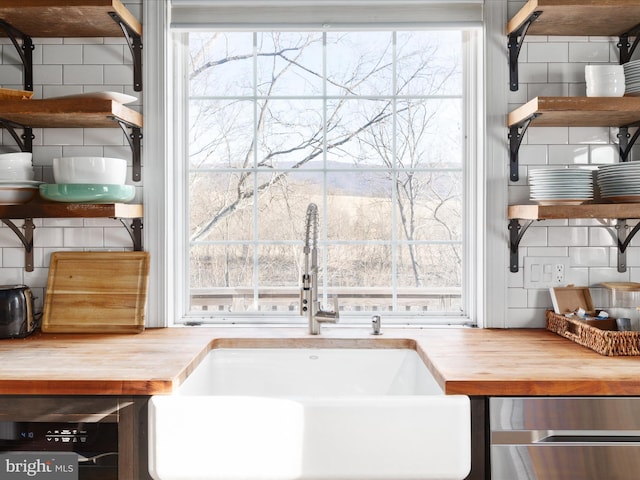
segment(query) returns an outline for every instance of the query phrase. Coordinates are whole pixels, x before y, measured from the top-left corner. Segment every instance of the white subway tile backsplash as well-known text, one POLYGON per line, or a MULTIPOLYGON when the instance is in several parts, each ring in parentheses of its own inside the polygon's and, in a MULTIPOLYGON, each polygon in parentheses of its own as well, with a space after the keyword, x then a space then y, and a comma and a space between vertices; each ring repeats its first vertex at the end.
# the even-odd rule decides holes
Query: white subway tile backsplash
POLYGON ((549 151, 549 164, 559 165, 570 164, 585 164, 589 163, 589 147, 581 145, 549 145, 548 149, 549 151))
POLYGON ((526 83, 548 83, 548 68, 547 64, 543 63, 520 63, 519 66, 519 78, 521 82, 526 83))
POLYGON ((569 44, 566 42, 547 42, 543 43, 528 43, 528 55, 525 61, 534 63, 539 62, 549 63, 560 62, 564 63, 568 62, 569 56, 569 44))
POLYGON ((89 247, 104 247, 103 238, 103 229, 99 228, 90 228, 82 227, 84 228, 64 229, 63 232, 63 245, 66 247, 82 248, 89 247))
POLYGON ((605 63, 610 62, 610 47, 608 42, 593 42, 578 42, 569 44, 569 62, 582 62, 605 63))
POLYGON ((554 145, 565 144, 569 143, 569 127, 532 127, 527 130, 527 144, 554 145))
POLYGON ((585 79, 584 66, 580 64, 558 63, 551 63, 548 68, 549 82, 556 83, 585 83, 585 79))
POLYGON ((60 85, 63 83, 63 69, 62 65, 33 65, 33 71, 34 79, 38 79, 39 83, 40 81, 44 84, 46 84, 53 85, 51 84, 60 85))
POLYGON ((50 145, 83 145, 83 137, 84 129, 78 128, 52 128, 43 130, 43 144, 50 145))
MULTIPOLYGON (((132 81, 133 75, 133 69, 131 65, 104 65, 104 76, 103 83, 110 84, 125 84, 132 81)), ((85 83, 91 83, 90 81, 85 83)))
POLYGON ((610 265, 609 258, 609 248, 605 247, 569 247, 570 264, 571 266, 586 267, 606 267, 610 265))
POLYGON ((89 146, 93 145, 97 146, 98 145, 102 146, 107 145, 126 145, 126 140, 123 132, 114 122, 114 128, 100 128, 84 129, 84 140, 83 144, 89 146))
POLYGON ((530 98, 542 96, 568 96, 568 85, 560 83, 530 83, 527 87, 527 94, 530 98))
POLYGON ((519 161, 520 165, 543 165, 547 163, 548 149, 546 145, 522 145, 519 151, 519 161))
POLYGON ((64 247, 64 228, 37 228, 34 234, 34 245, 37 247, 64 247))
POLYGON ((547 228, 535 226, 537 227, 531 226, 523 237, 520 243, 520 248, 524 247, 535 246, 547 246, 547 228))
POLYGON ((591 227, 588 229, 589 233, 589 246, 593 247, 610 246, 615 246, 616 244, 615 229, 603 227, 591 227))
MULTIPOLYGON (((94 64, 103 65, 122 65, 124 61, 124 45, 85 45, 83 50, 83 63, 86 65, 94 64)), ((131 56, 129 52, 127 50, 127 55, 131 56)))
POLYGON ((595 267, 589 269, 589 285, 597 285, 603 282, 625 282, 629 281, 629 272, 618 272, 616 268, 605 268, 595 267))
POLYGON ((609 144, 610 132, 609 128, 605 126, 601 127, 569 127, 569 143, 576 144, 609 144))
POLYGON ((81 45, 42 45, 42 64, 82 64, 82 59, 83 49, 81 45))
POLYGON ((65 84, 80 85, 102 83, 104 82, 104 66, 100 65, 63 65, 63 79, 65 84))
POLYGON ((590 153, 590 162, 593 164, 608 164, 617 163, 619 160, 619 153, 617 145, 589 145, 590 153))
POLYGON ((548 245, 553 246, 562 246, 566 245, 579 246, 587 246, 589 243, 588 229, 581 227, 550 227, 548 230, 548 245))

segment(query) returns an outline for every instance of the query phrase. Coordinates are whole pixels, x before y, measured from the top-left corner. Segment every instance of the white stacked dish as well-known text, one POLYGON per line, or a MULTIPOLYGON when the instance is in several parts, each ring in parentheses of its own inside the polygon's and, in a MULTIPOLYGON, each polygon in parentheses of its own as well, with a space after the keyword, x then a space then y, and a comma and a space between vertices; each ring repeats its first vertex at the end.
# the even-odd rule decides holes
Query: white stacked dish
POLYGON ((634 96, 640 95, 640 60, 635 60, 627 63, 623 65, 625 76, 625 81, 626 87, 625 91, 627 95, 634 96))
POLYGON ((612 164, 599 167, 597 174, 597 183, 600 193, 602 199, 617 203, 631 203, 640 202, 640 162, 624 162, 622 163, 612 164))
POLYGON ((28 152, 17 152, 15 153, 0 154, 0 205, 8 205, 23 204, 28 202, 33 199, 38 190, 38 186, 41 182, 34 181, 34 172, 32 164, 32 154, 28 152))
POLYGON ((542 168, 529 171, 530 197, 531 200, 541 205, 575 205, 584 203, 593 200, 594 196, 594 187, 592 170, 588 169, 574 168, 542 168))
POLYGON ((54 184, 40 185, 40 195, 47 200, 58 202, 79 203, 102 203, 127 202, 133 199, 135 195, 135 187, 131 185, 126 185, 127 163, 125 159, 101 157, 62 157, 53 159, 53 166, 54 184))
POLYGON ((585 68, 586 91, 587 97, 622 97, 625 93, 625 68, 621 65, 613 65, 608 64, 604 65, 587 65, 585 68))

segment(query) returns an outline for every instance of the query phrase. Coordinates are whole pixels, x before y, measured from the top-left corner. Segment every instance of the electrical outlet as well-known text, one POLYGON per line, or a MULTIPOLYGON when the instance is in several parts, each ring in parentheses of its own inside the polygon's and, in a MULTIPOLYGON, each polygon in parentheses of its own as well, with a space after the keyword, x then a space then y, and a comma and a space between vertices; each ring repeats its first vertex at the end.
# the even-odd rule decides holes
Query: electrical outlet
POLYGON ((566 285, 568 283, 567 279, 569 259, 568 257, 524 257, 524 288, 546 288, 566 285))

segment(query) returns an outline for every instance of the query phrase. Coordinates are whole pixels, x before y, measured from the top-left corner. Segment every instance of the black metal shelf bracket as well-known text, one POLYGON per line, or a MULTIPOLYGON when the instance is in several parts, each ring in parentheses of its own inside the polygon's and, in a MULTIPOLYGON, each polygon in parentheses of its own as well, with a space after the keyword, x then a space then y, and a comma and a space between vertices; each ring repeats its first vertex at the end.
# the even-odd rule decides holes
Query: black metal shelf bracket
POLYGON ((23 78, 24 90, 33 91, 33 55, 32 55, 34 48, 32 38, 14 27, 0 18, 0 28, 4 30, 7 36, 11 41, 17 51, 23 66, 23 78))
POLYGON ((129 226, 124 219, 120 219, 120 221, 129 234, 132 240, 133 246, 134 251, 143 251, 142 239, 142 235, 143 223, 141 218, 134 218, 129 226))
POLYGON ((17 235, 25 250, 25 270, 31 273, 34 269, 34 258, 33 245, 34 247, 33 239, 35 227, 32 218, 25 218, 23 227, 24 233, 10 219, 0 219, 7 226, 17 235))
POLYGON ((617 268, 618 272, 625 272, 627 267, 626 258, 626 251, 629 244, 638 231, 640 231, 640 223, 636 224, 629 232, 629 227, 626 219, 618 219, 615 228, 617 232, 618 262, 617 268))
POLYGON ((132 151, 132 179, 137 182, 141 180, 141 141, 143 137, 140 127, 128 125, 126 122, 118 119, 114 119, 118 123, 125 135, 132 151), (128 128, 131 128, 131 133, 128 132, 128 128))
POLYGON ((511 219, 508 225, 510 241, 509 239, 510 255, 510 271, 514 273, 518 271, 518 265, 519 261, 518 254, 519 245, 524 234, 533 222, 533 220, 527 220, 521 225, 518 219, 511 219))
POLYGON ((134 78, 133 83, 134 91, 142 91, 143 87, 142 80, 142 51, 143 45, 141 36, 136 32, 132 30, 128 24, 124 22, 120 16, 115 12, 109 12, 109 14, 114 21, 120 26, 129 47, 133 60, 133 70, 134 78))
POLYGON ((619 140, 619 153, 621 161, 625 162, 629 161, 629 157, 631 153, 632 148, 636 142, 640 135, 640 127, 634 133, 632 137, 629 132, 629 127, 638 126, 637 122, 636 124, 631 125, 619 127, 619 131, 617 137, 619 140))
POLYGON ((637 46, 640 39, 638 35, 640 32, 640 25, 635 26, 635 27, 619 36, 619 41, 617 45, 619 52, 619 62, 621 65, 626 63, 630 61, 637 46), (630 42, 629 37, 634 37, 633 43, 630 42))
POLYGON ((19 125, 13 122, 6 120, 0 118, 0 127, 6 129, 10 134, 20 148, 22 152, 33 152, 33 141, 34 137, 32 128, 27 126, 19 125), (15 129, 22 128, 23 132, 20 136, 15 129))
POLYGON ((519 150, 526 131, 533 120, 541 114, 537 113, 521 122, 510 127, 508 137, 509 141, 510 161, 510 181, 519 181, 519 174, 518 170, 519 166, 519 150))
POLYGON ((510 91, 516 91, 519 89, 518 66, 518 59, 523 42, 530 25, 541 15, 542 11, 534 11, 517 30, 508 35, 509 66, 510 86, 510 91))

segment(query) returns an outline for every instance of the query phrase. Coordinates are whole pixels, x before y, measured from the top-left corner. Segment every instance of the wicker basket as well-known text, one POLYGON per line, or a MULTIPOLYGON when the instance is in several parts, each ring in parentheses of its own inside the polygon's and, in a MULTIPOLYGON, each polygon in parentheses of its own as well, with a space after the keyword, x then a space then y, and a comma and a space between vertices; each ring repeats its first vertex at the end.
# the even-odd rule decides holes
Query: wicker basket
POLYGON ((640 332, 634 331, 624 331, 604 330, 574 319, 557 314, 552 311, 546 311, 546 318, 547 329, 578 344, 589 348, 602 355, 613 356, 633 356, 640 355, 640 332))

